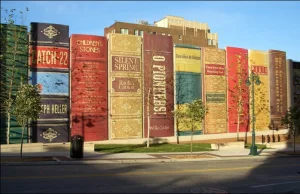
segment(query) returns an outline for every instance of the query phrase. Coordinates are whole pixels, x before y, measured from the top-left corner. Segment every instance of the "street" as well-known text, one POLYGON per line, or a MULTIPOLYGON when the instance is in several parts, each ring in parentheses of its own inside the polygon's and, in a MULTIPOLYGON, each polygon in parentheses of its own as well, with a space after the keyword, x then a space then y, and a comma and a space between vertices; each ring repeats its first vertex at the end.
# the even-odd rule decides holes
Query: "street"
POLYGON ((130 164, 119 164, 67 165, 37 165, 33 164, 29 166, 1 166, 1 193, 104 193, 133 193, 158 193, 162 192, 175 193, 268 193, 300 193, 300 160, 298 156, 293 158, 250 159, 205 161, 191 162, 158 163, 130 164))

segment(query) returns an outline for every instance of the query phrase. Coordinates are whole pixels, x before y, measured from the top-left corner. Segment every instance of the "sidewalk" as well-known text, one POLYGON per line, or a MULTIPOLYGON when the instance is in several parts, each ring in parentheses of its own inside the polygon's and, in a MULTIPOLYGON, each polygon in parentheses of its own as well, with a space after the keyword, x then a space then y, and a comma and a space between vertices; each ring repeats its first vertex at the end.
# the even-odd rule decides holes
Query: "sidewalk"
POLYGON ((23 162, 20 158, 20 152, 11 152, 1 153, 1 165, 31 165, 42 164, 46 165, 69 164, 92 164, 115 163, 142 163, 165 162, 199 161, 212 160, 252 159, 254 158, 263 159, 267 159, 271 157, 300 157, 300 145, 296 145, 296 155, 293 155, 293 147, 258 150, 259 156, 253 156, 249 155, 250 149, 238 148, 230 149, 226 148, 214 151, 200 152, 193 152, 192 156, 190 152, 172 153, 102 153, 94 152, 93 149, 86 149, 84 152, 84 156, 82 159, 78 159, 70 158, 70 152, 67 150, 55 150, 47 152, 27 152, 24 149, 23 156, 23 162))

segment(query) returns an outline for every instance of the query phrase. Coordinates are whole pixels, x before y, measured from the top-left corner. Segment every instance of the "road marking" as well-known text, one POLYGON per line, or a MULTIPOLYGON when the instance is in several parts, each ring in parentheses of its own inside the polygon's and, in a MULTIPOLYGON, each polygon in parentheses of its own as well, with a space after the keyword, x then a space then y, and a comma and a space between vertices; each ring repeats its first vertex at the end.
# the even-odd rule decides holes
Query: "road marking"
POLYGON ((53 159, 57 161, 62 161, 57 158, 57 157, 53 157, 53 159))
MULTIPOLYGON (((139 175, 157 175, 170 174, 191 173, 211 172, 226 171, 243 170, 254 169, 259 168, 256 166, 250 166, 245 167, 227 168, 204 169, 199 170, 195 169, 187 170, 168 171, 164 171, 144 172, 126 172, 122 173, 98 174, 79 174, 69 175, 49 176, 28 176, 8 177, 1 177, 1 180, 7 180, 28 179, 50 179, 71 178, 95 177, 110 176, 118 176, 139 175)), ((300 164, 290 164, 286 165, 277 165, 263 166, 260 168, 274 168, 283 167, 300 166, 300 164)))
POLYGON ((277 185, 288 184, 300 182, 300 181, 292 181, 290 182, 277 183, 262 185, 253 186, 250 188, 254 188, 265 187, 277 185))

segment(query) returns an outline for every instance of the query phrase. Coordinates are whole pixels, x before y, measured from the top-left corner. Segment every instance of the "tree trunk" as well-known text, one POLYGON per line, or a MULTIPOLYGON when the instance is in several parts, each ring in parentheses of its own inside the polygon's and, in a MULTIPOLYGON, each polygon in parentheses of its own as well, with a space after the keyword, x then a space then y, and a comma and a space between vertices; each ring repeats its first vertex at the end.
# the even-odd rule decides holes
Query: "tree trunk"
POLYGON ((7 128, 6 139, 8 141, 6 141, 8 145, 10 142, 10 125, 11 115, 9 111, 7 113, 7 128))
POLYGON ((237 121, 237 141, 239 141, 239 137, 240 125, 240 121, 241 107, 241 99, 242 101, 241 96, 239 96, 238 104, 238 108, 237 121))
POLYGON ((294 156, 296 153, 296 128, 294 131, 294 142, 293 140, 294 148, 294 156))
POLYGON ((148 111, 147 120, 147 148, 149 148, 150 144, 149 146, 150 136, 150 122, 149 113, 148 111))
POLYGON ((22 125, 22 131, 21 142, 21 146, 20 155, 21 159, 23 159, 22 154, 23 149, 23 145, 24 133, 25 127, 26 126, 22 125))
POLYGON ((176 134, 177 138, 177 144, 179 144, 179 134, 178 125, 178 121, 176 119, 176 128, 177 136, 176 134))
MULTIPOLYGON (((181 117, 176 114, 176 125, 177 139, 177 144, 179 144, 179 118, 181 117)), ((180 107, 182 106, 178 106, 178 108, 179 109, 175 110, 179 112, 180 111, 180 107)))
POLYGON ((247 143, 247 136, 249 125, 248 126, 247 130, 246 128, 245 137, 245 141, 244 141, 246 145, 247 143))
POLYGON ((150 88, 149 88, 147 100, 147 148, 149 148, 150 144, 149 146, 150 136, 150 104, 149 106, 150 102, 150 88))
POLYGON ((237 124, 237 141, 239 141, 239 132, 240 128, 239 130, 240 126, 240 113, 238 113, 237 124))
POLYGON ((193 141, 193 130, 192 128, 191 139, 191 143, 190 147, 191 151, 191 156, 192 154, 193 148, 192 150, 193 143, 192 145, 193 141))

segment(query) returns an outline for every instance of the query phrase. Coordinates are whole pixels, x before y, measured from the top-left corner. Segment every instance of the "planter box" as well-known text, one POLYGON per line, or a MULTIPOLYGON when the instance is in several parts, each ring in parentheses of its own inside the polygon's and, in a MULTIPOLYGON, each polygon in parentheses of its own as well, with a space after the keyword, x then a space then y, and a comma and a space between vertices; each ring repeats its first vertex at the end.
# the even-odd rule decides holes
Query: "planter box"
MULTIPOLYGON (((43 152, 43 144, 41 143, 32 143, 28 144, 23 144, 23 152, 43 152)), ((10 144, 8 145, 1 145, 1 153, 14 152, 19 152, 21 147, 21 144, 10 144)))

